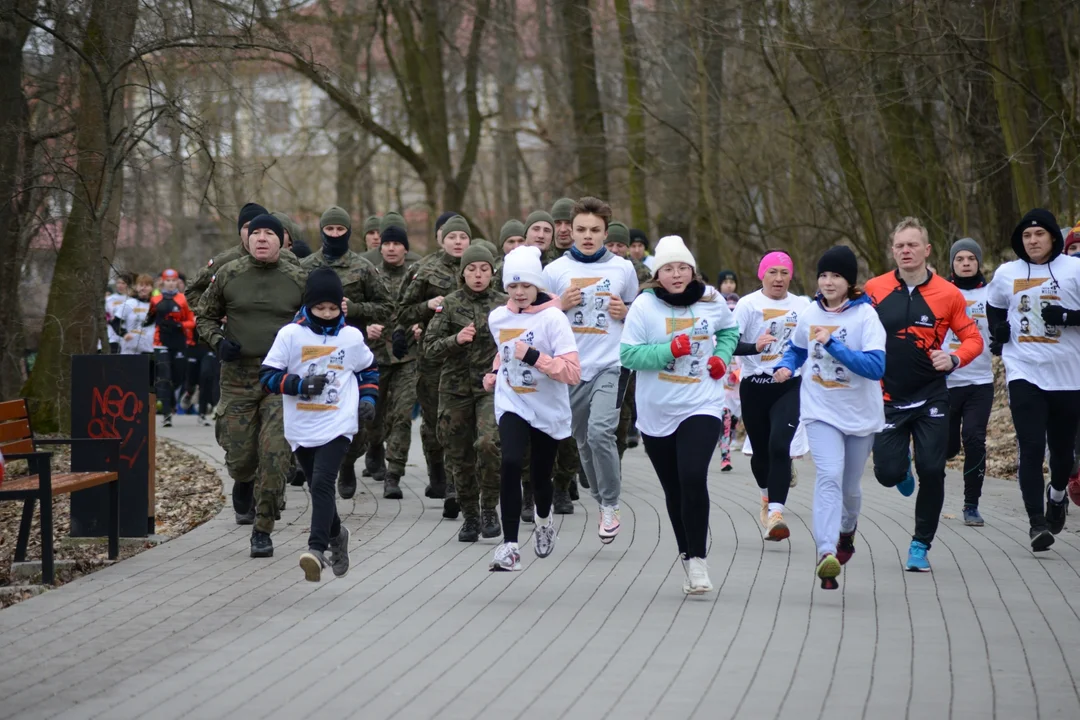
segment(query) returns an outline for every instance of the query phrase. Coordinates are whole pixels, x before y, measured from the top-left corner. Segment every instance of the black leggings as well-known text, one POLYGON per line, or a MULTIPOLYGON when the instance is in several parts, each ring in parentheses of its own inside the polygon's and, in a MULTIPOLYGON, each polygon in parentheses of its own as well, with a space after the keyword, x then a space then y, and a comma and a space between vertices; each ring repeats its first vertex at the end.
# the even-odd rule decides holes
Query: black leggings
POLYGON ((553 495, 552 477, 559 441, 531 426, 517 414, 507 412, 503 414, 499 422, 501 450, 501 485, 500 504, 505 542, 517 542, 522 506, 522 491, 521 480, 527 449, 530 457, 530 469, 535 505, 535 514, 538 519, 546 519, 550 514, 553 495))
POLYGON ((186 350, 175 351, 162 347, 154 349, 155 367, 155 391, 157 398, 162 404, 163 414, 167 416, 174 414, 176 401, 176 390, 182 388, 185 381, 187 369, 187 363, 186 350))
POLYGON ((683 420, 672 435, 657 437, 642 434, 644 447, 664 490, 667 509, 680 554, 695 558, 705 558, 709 523, 708 469, 723 428, 723 420, 710 416, 696 415, 683 420))
POLYGON ((1050 484, 1054 489, 1065 490, 1072 467, 1074 446, 1080 414, 1080 391, 1046 391, 1024 380, 1009 381, 1009 404, 1014 423, 1019 453, 1018 477, 1024 503, 1031 520, 1041 519, 1044 514, 1044 479, 1042 469, 1046 446, 1049 447, 1050 484))
POLYGON ((978 505, 984 481, 986 465, 986 434, 994 397, 994 387, 992 383, 949 388, 950 415, 947 457, 952 460, 963 447, 964 452, 964 505, 978 505))
POLYGON ((324 445, 312 448, 300 446, 294 451, 297 461, 308 479, 312 500, 312 515, 308 545, 309 549, 326 552, 331 538, 336 538, 340 532, 340 520, 336 507, 336 481, 338 470, 350 443, 348 437, 340 436, 324 445))
POLYGON ((759 488, 767 489, 769 503, 785 504, 791 481, 791 468, 790 447, 799 422, 799 392, 801 378, 795 377, 784 383, 775 383, 770 376, 756 375, 744 379, 740 384, 740 396, 742 408, 742 420, 752 446, 751 468, 759 488))

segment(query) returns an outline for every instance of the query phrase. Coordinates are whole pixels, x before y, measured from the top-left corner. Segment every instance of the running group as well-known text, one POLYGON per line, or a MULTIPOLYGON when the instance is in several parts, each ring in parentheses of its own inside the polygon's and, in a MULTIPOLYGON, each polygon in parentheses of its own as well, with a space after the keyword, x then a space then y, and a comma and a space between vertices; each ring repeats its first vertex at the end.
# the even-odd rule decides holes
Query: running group
POLYGON ((611 207, 597 198, 582 198, 504 225, 497 245, 475 238, 466 218, 448 213, 437 222, 437 253, 410 260, 407 230, 396 212, 367 222, 368 254, 348 250, 351 220, 346 211, 331 207, 320 221, 323 248, 300 262, 284 248, 286 226, 256 205, 240 217, 241 247, 223 263, 215 258, 210 286, 194 304, 198 333, 223 363, 216 433, 226 452, 238 522, 253 520, 252 556, 272 556, 271 530, 283 503, 283 479, 296 464, 313 497, 311 536, 299 562, 309 580, 348 572, 348 533, 337 514, 335 496, 356 487, 351 463, 366 453, 367 472, 383 482, 384 497, 400 498, 412 405, 420 400, 429 497, 442 497, 444 517, 464 516, 458 539, 502 536, 488 567, 495 572, 521 569, 520 522, 536 522, 531 544, 538 559, 552 555, 557 539, 553 515, 565 511, 577 474, 595 499, 598 540, 611 544, 620 534, 621 454, 636 428, 661 485, 684 572, 683 592, 699 595, 712 589, 706 562, 709 527, 708 472, 715 449, 721 446, 725 470, 738 409, 750 444, 765 539, 780 542, 791 534, 783 515, 792 478, 791 449, 797 430, 804 430, 814 462, 813 532, 822 587, 833 588, 854 553, 864 467, 871 456, 877 482, 917 498, 906 570, 925 571, 943 505, 946 460, 964 451, 964 522, 982 526, 978 505, 985 472, 985 438, 995 389, 991 354, 1002 355, 1018 446, 1019 479, 1034 551, 1046 551, 1065 525, 1080 415, 1080 260, 1080 230, 1064 236, 1051 212, 1032 209, 1011 236, 1016 260, 999 265, 988 283, 982 274, 982 247, 967 237, 951 245, 948 280, 929 268, 929 234, 917 218, 904 218, 889 235, 896 270, 860 283, 858 259, 846 245, 830 248, 817 262, 817 291, 812 299, 788 291, 796 269, 789 254, 771 250, 757 266, 761 289, 738 298, 730 272, 714 288, 701 277, 695 257, 679 236, 663 237, 649 256, 644 235, 612 221, 611 207), (1050 483, 1044 484, 1043 459, 1049 450, 1050 483))

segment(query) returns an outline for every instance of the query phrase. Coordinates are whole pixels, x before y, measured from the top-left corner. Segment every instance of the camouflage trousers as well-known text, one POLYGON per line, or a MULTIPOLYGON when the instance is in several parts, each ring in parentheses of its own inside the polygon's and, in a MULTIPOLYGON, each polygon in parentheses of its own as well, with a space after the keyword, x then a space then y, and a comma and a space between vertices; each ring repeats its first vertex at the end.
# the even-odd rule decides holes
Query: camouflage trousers
POLYGON ((636 384, 636 373, 632 373, 628 380, 620 412, 620 417, 616 432, 616 443, 619 456, 621 460, 627 448, 627 438, 633 427, 632 423, 636 414, 635 410, 636 406, 635 392, 636 384))
MULTIPOLYGON (((571 487, 576 481, 580 466, 576 441, 572 436, 559 441, 554 469, 553 487, 557 491, 569 491, 571 487)), ((530 453, 531 449, 526 449, 522 477, 523 492, 528 497, 531 491, 531 478, 530 453)))
POLYGON ((255 530, 270 533, 273 529, 277 510, 283 501, 286 478, 292 467, 293 459, 291 449, 284 436, 282 399, 280 395, 267 394, 259 383, 259 362, 222 363, 220 382, 220 398, 215 425, 215 433, 218 444, 225 450, 227 470, 234 482, 243 483, 255 482, 256 515, 255 530))
POLYGON ((501 457, 498 428, 495 421, 494 394, 486 393, 477 397, 440 395, 438 431, 446 462, 448 496, 452 485, 455 489, 464 517, 478 517, 480 509, 493 510, 499 505, 501 475, 501 457))
POLYGON ((416 396, 421 408, 421 438, 423 450, 429 473, 435 468, 444 466, 444 454, 437 430, 439 418, 439 395, 438 388, 440 377, 441 365, 420 360, 417 369, 416 396))
POLYGON ((388 471, 400 477, 404 474, 411 443, 412 411, 417 395, 417 362, 407 362, 380 366, 379 397, 376 414, 368 432, 368 448, 375 447, 385 443, 386 462, 388 471))

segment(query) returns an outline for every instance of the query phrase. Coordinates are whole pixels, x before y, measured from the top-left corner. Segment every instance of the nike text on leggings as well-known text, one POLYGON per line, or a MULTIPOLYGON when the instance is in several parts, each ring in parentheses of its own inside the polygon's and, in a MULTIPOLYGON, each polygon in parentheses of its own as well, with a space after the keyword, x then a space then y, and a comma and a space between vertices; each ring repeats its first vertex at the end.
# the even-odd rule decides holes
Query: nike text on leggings
POLYGON ((786 503, 791 477, 790 447, 799 422, 799 391, 801 378, 796 377, 784 383, 775 383, 768 375, 756 375, 744 379, 740 384, 740 396, 742 407, 742 420, 753 449, 751 468, 759 488, 767 489, 769 503, 786 503))

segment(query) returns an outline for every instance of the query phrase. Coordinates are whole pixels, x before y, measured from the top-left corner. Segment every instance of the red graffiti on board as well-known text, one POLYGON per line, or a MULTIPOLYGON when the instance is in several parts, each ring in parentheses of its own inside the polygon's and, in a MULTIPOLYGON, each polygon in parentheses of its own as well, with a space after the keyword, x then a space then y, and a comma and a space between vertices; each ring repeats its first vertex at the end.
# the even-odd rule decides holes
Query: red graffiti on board
POLYGON ((116 385, 111 385, 104 389, 94 388, 93 393, 91 416, 87 429, 88 436, 93 439, 112 438, 121 439, 120 458, 122 462, 127 462, 129 468, 133 467, 146 443, 146 436, 140 433, 141 437, 135 446, 131 448, 131 441, 135 430, 134 426, 141 424, 143 418, 144 402, 133 392, 124 390, 116 385))

